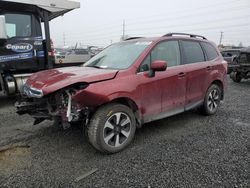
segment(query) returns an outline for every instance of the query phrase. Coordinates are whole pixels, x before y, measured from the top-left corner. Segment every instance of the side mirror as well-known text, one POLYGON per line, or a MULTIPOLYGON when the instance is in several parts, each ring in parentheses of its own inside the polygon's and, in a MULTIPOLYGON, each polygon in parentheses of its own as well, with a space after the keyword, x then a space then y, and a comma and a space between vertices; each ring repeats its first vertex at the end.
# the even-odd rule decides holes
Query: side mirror
POLYGON ((148 75, 149 77, 153 77, 155 76, 155 72, 165 71, 167 68, 167 62, 162 60, 155 60, 155 61, 151 63, 150 71, 148 75))
POLYGON ((155 60, 157 61, 152 62, 151 66, 151 70, 156 71, 154 72, 161 71, 165 71, 167 68, 167 62, 165 61, 159 60, 155 60))
POLYGON ((6 24, 5 20, 5 16, 0 16, 0 39, 7 39, 6 24))

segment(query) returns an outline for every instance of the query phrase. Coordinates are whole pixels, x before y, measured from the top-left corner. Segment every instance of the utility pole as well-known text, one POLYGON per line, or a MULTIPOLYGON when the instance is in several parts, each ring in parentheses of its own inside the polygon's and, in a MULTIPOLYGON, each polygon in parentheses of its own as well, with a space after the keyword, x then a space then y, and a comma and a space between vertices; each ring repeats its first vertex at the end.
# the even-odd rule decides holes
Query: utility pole
POLYGON ((222 43, 223 35, 224 32, 220 32, 221 34, 220 33, 220 38, 219 45, 223 44, 222 43))
POLYGON ((125 20, 123 20, 123 29, 122 40, 125 40, 125 20))
POLYGON ((63 33, 63 43, 65 47, 66 45, 66 39, 64 31, 63 33))

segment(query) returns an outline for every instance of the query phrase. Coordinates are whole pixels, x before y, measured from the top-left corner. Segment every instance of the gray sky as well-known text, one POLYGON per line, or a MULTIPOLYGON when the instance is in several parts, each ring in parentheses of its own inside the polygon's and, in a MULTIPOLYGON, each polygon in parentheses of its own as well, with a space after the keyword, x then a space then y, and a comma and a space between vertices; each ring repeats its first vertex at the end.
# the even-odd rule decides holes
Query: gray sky
POLYGON ((65 33, 65 39, 66 45, 75 45, 77 42, 83 45, 91 45, 106 46, 113 42, 118 42, 122 34, 122 30, 123 20, 125 20, 125 34, 131 36, 160 36, 169 32, 185 32, 203 35, 218 44, 220 37, 220 31, 224 32, 222 42, 225 45, 230 44, 239 45, 240 41, 245 46, 250 46, 250 0, 212 0, 208 1, 202 0, 149 0, 79 0, 81 3, 81 8, 66 14, 62 17, 60 17, 51 22, 51 36, 56 46, 63 46, 64 41, 63 37, 65 33))

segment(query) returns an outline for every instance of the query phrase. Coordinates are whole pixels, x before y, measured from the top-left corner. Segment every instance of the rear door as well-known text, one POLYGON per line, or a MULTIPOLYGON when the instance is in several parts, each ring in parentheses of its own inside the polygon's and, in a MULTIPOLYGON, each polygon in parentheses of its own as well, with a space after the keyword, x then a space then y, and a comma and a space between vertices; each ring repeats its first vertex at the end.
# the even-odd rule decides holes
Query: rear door
POLYGON ((212 70, 212 67, 211 62, 205 60, 205 54, 203 51, 201 44, 197 41, 186 40, 182 40, 181 42, 183 58, 183 61, 185 65, 187 73, 186 76, 187 76, 186 97, 186 103, 185 108, 186 110, 190 109, 195 106, 201 104, 203 101, 204 95, 206 92, 209 82, 210 82, 209 75, 212 70))
MULTIPOLYGON (((213 72, 216 72, 220 74, 222 73, 223 75, 226 71, 224 65, 223 63, 222 65, 222 59, 221 59, 217 50, 216 47, 211 44, 207 42, 201 42, 201 44, 206 55, 206 60, 210 62, 212 67, 213 72)), ((209 78, 211 83, 212 79, 213 81, 212 73, 209 78)))

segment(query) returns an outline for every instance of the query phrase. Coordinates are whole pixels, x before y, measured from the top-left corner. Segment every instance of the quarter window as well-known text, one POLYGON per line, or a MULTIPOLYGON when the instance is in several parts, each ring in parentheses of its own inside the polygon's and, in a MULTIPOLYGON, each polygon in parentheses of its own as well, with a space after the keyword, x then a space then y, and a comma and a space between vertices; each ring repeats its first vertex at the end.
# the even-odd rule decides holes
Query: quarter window
POLYGON ((202 49, 199 43, 198 42, 188 41, 182 41, 183 50, 184 54, 184 63, 187 64, 201 62, 205 61, 204 54, 202 49))
MULTIPOLYGON (((208 60, 210 61, 217 58, 218 56, 218 54, 216 50, 211 44, 207 43, 201 43, 206 53, 208 60)), ((229 53, 228 54, 230 58, 231 56, 233 55, 229 53)))
POLYGON ((31 36, 31 17, 30 15, 16 14, 5 14, 6 23, 6 27, 7 35, 9 38, 14 37, 27 37, 31 36))

